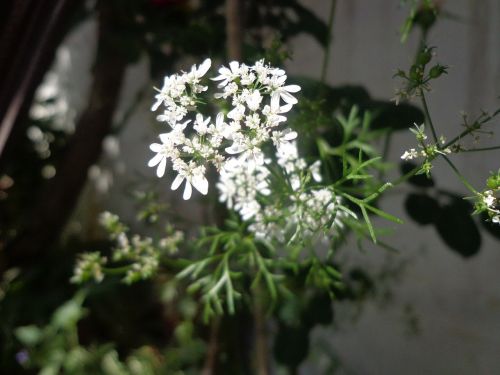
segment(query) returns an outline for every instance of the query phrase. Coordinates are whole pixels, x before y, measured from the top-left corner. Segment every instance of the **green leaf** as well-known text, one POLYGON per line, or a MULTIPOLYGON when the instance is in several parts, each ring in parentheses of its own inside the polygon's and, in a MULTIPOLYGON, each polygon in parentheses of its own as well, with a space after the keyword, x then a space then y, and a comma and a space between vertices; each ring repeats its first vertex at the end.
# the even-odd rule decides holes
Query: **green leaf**
POLYGON ((377 239, 376 238, 374 229, 372 224, 371 223, 369 216, 364 205, 361 205, 359 206, 361 210, 366 223, 371 237, 373 242, 376 243, 377 243, 377 239))
POLYGON ((78 293, 73 299, 68 301, 58 308, 53 314, 51 324, 58 328, 68 329, 76 326, 77 322, 86 315, 86 310, 82 306, 84 300, 84 296, 82 293, 78 293))
POLYGON ((43 331, 35 325, 28 325, 30 326, 25 326, 17 328, 14 332, 17 339, 24 345, 30 347, 35 345, 40 342, 43 336, 43 331))

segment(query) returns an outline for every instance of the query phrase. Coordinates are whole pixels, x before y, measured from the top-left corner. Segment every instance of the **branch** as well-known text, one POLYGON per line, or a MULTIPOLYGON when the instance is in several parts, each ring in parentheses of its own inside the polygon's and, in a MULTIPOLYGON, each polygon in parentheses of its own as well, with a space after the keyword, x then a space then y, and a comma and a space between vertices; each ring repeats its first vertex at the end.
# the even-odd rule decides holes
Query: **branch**
POLYGON ((8 266, 28 263, 35 257, 45 252, 58 238, 73 210, 86 181, 89 167, 98 161, 102 148, 102 141, 111 129, 113 114, 117 105, 127 62, 123 54, 116 50, 110 42, 110 34, 115 33, 114 16, 115 12, 106 1, 100 1, 99 6, 98 51, 94 68, 94 75, 87 107, 77 124, 76 131, 69 141, 65 154, 57 167, 57 175, 47 183, 46 187, 39 196, 38 203, 30 215, 31 220, 15 239, 5 249, 7 257, 6 262, 8 266))
POLYGON ((35 90, 52 62, 55 51, 64 36, 70 16, 82 0, 55 0, 51 6, 35 1, 22 0, 13 2, 10 7, 5 5, 0 6, 0 12, 5 12, 5 24, 1 26, 0 45, 0 74, 2 78, 2 84, 0 88, 0 157, 15 124, 20 120, 28 109, 28 105, 35 90))
POLYGON ((242 8, 240 0, 226 0, 226 22, 227 44, 227 51, 229 60, 233 60, 242 61, 242 27, 241 16, 242 8))

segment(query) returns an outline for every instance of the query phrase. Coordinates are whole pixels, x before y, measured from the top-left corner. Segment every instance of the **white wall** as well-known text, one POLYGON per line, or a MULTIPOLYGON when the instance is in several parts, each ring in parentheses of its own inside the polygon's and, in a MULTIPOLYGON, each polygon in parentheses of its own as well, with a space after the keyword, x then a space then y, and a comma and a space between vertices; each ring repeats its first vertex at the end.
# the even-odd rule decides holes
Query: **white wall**
MULTIPOLYGON (((407 221, 388 241, 402 251, 399 255, 389 257, 392 261, 406 264, 400 276, 389 285, 392 290, 392 301, 379 298, 364 306, 360 319, 352 323, 355 307, 347 305, 336 311, 341 324, 334 329, 317 328, 315 338, 327 338, 332 344, 348 374, 500 374, 500 279, 498 269, 500 262, 500 243, 484 232, 481 253, 466 261, 445 247, 434 229, 413 224, 402 209, 404 194, 395 193, 384 200, 384 207, 407 221), (417 319, 420 333, 410 335, 407 331, 409 318, 405 308, 417 319)), ((444 3, 444 9, 459 19, 441 19, 430 35, 430 45, 437 47, 437 61, 451 67, 448 75, 438 81, 428 97, 430 109, 440 132, 451 137, 461 131, 459 111, 464 110, 474 116, 482 109, 493 111, 500 106, 500 15, 500 2, 493 0, 451 0, 444 3)), ((353 83, 366 86, 374 97, 384 99, 393 97, 398 82, 391 78, 397 68, 407 69, 415 53, 416 37, 403 46, 399 41, 398 31, 407 13, 407 8, 401 8, 398 0, 338 0, 328 81, 333 84, 353 83)), ((486 176, 500 167, 499 151, 480 154, 467 154, 453 157, 457 165, 476 186, 483 187, 486 176)), ((319 77, 323 53, 315 41, 306 37, 298 37, 294 43, 294 58, 290 71, 319 77)), ((377 269, 388 256, 384 250, 374 248, 362 255, 353 247, 343 253, 353 263, 377 269)), ((433 172, 439 186, 467 195, 447 166, 439 164, 433 172)), ((403 151, 413 144, 413 136, 409 132, 395 136, 389 157, 396 162, 403 151)), ((329 12, 330 0, 303 0, 304 4, 326 19, 329 12)), ((496 142, 484 137, 481 146, 499 144, 499 119, 490 127, 497 130, 496 142)), ((303 367, 303 374, 313 373, 313 367, 303 367)), ((409 188, 403 187, 398 191, 405 192, 409 188)))

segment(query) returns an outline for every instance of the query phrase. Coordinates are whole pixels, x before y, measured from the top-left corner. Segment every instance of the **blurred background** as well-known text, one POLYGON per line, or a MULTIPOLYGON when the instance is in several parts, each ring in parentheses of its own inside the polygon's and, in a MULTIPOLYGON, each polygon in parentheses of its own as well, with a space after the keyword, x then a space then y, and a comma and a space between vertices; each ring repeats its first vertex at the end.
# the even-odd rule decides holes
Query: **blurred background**
MULTIPOLYGON (((406 43, 401 43, 400 31, 412 2, 395 0, 269 0, 265 1, 119 0, 83 1, 55 0, 49 5, 33 0, 3 2, 0 6, 0 217, 0 365, 11 373, 27 373, 22 342, 13 333, 18 326, 47 324, 54 309, 72 296, 76 289, 69 282, 76 253, 106 244, 96 216, 105 209, 118 214, 127 222, 134 222, 139 201, 154 191, 184 221, 185 231, 206 222, 211 214, 199 201, 181 202, 177 194, 169 194, 169 179, 158 180, 147 163, 151 156, 148 145, 156 140, 159 128, 150 110, 152 99, 164 76, 210 57, 221 64, 236 59, 250 63, 262 57, 285 65, 290 82, 320 81, 323 76, 328 87, 344 90, 332 102, 332 111, 346 102, 370 109, 379 104, 386 116, 377 123, 391 135, 380 146, 394 166, 388 177, 399 177, 401 153, 413 146, 414 137, 407 129, 420 114, 393 112, 395 91, 401 83, 392 77, 398 69, 408 69, 416 54, 421 30, 416 27, 406 43), (322 71, 327 54, 327 70, 322 71)), ((293 366, 286 363, 286 356, 277 355, 276 374, 293 367, 299 374, 494 374, 500 372, 500 278, 497 271, 500 260, 499 232, 475 217, 460 227, 447 216, 440 227, 419 219, 424 205, 412 205, 410 197, 426 195, 444 205, 468 194, 445 165, 433 169, 434 182, 406 183, 386 195, 379 205, 406 222, 385 239, 396 251, 388 251, 368 244, 359 249, 353 240, 341 253, 339 261, 369 276, 359 299, 333 305, 333 318, 311 330, 309 348, 296 348, 290 340, 290 351, 304 360, 293 366)), ((500 83, 500 2, 493 0, 434 1, 438 16, 429 23, 428 45, 436 47, 436 61, 450 66, 449 74, 436 81, 429 96, 430 110, 441 133, 450 137, 461 131, 462 111, 473 118, 485 110, 493 112, 499 107, 500 83)), ((147 283, 131 287, 108 284, 86 305, 91 315, 77 326, 83 346, 112 341, 121 357, 140 347, 167 348, 178 321, 154 294, 158 288, 147 283)), ((474 185, 482 187, 488 175, 500 167, 498 153, 460 154, 455 162, 474 185)), ((493 138, 485 133, 481 145, 488 146, 493 138)), ((183 354, 194 358, 196 354, 175 352, 178 363, 183 354)), ((498 129, 498 120, 490 129, 498 129)), ((425 16, 425 7, 418 10, 425 16)))

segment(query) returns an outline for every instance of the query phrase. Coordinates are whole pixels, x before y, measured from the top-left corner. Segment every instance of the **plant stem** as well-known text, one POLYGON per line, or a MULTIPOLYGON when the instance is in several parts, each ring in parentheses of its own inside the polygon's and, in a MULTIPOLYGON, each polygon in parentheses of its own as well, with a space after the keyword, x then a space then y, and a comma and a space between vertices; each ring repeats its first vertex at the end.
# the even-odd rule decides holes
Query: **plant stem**
POLYGON ((265 314, 264 313, 262 303, 262 293, 260 288, 257 284, 253 294, 254 316, 255 351, 256 371, 256 375, 269 375, 268 342, 265 314))
POLYGON ((475 121, 472 125, 468 126, 466 130, 465 130, 446 144, 443 148, 446 148, 454 144, 454 143, 472 132, 480 129, 482 125, 483 125, 495 117, 499 114, 500 114, 500 109, 498 109, 492 114, 487 116, 481 120, 479 121, 480 120, 475 121))
POLYGON ((220 317, 215 317, 212 322, 211 325, 210 335, 207 353, 205 358, 205 362, 201 374, 204 375, 214 375, 215 373, 216 360, 218 351, 218 336, 220 324, 220 317))
POLYGON ((417 174, 421 168, 420 166, 417 166, 410 171, 404 175, 400 177, 396 180, 390 183, 394 186, 396 186, 406 181, 410 178, 417 174))
POLYGON ((496 150, 500 149, 500 145, 498 146, 486 147, 482 148, 478 148, 463 150, 460 151, 462 152, 472 152, 487 151, 496 150))
POLYGON ((421 89, 419 90, 421 98, 421 99, 424 109, 425 118, 428 125, 430 126, 433 137, 435 143, 438 144, 438 139, 437 135, 436 130, 433 124, 425 97, 424 91, 421 89))
POLYGON ((336 0, 331 0, 331 4, 328 22, 328 32, 323 60, 320 81, 323 85, 326 79, 328 64, 329 66, 331 44, 333 29, 334 18, 335 16, 336 0))
POLYGON ((443 146, 443 148, 446 148, 452 145, 459 140, 470 133, 480 128, 479 124, 473 124, 457 136, 443 146))
POLYGON ((459 171, 456 167, 447 156, 443 155, 442 154, 443 157, 453 170, 457 176, 468 190, 472 192, 472 193, 476 195, 480 193, 465 179, 465 178, 459 171))

